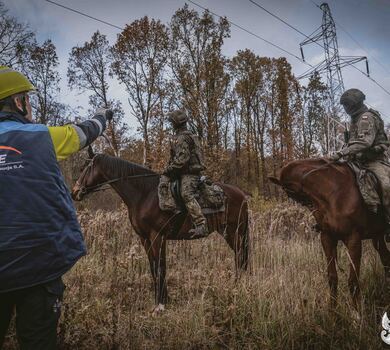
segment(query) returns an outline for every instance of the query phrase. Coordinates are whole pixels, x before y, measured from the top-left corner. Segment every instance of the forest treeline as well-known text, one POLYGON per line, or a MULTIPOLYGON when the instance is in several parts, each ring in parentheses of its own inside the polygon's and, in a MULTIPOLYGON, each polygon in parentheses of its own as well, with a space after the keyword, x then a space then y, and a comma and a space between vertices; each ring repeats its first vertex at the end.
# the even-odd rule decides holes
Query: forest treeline
MULTIPOLYGON (((88 42, 72 48, 68 58, 67 83, 70 89, 89 96, 89 114, 97 107, 108 106, 116 111, 115 121, 108 131, 112 148, 102 142, 99 147, 161 172, 169 154, 169 127, 166 114, 177 107, 186 109, 191 119, 190 127, 201 139, 209 174, 215 179, 238 185, 251 192, 255 191, 264 196, 270 196, 270 185, 267 178, 289 160, 316 156, 327 152, 327 137, 326 116, 328 88, 315 73, 304 87, 294 75, 291 66, 285 57, 273 58, 258 55, 248 49, 238 51, 233 58, 223 55, 223 46, 230 36, 230 25, 226 18, 215 19, 208 11, 200 13, 185 6, 174 13, 168 24, 145 16, 125 26, 114 43, 110 43, 102 32, 96 31, 88 42), (137 130, 131 133, 126 121, 124 109, 137 120, 137 130), (126 106, 114 99, 114 89, 123 89, 127 96, 126 106)), ((4 5, 0 3, 0 63, 24 71, 40 92, 33 105, 37 122, 52 125, 59 125, 79 118, 79 106, 64 104, 61 100, 59 64, 55 43, 50 40, 39 43, 33 30, 9 14, 4 5)))

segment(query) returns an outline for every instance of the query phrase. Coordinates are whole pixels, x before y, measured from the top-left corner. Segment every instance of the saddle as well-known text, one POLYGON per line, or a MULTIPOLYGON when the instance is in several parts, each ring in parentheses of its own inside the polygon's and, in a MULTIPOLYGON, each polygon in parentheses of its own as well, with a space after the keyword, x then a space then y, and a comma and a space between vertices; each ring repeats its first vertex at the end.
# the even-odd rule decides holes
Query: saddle
POLYGON ((356 162, 348 161, 347 163, 348 165, 354 173, 360 192, 366 205, 368 209, 374 213, 378 213, 380 206, 381 208, 383 203, 382 198, 382 190, 378 179, 374 172, 370 170, 363 167, 360 163, 356 162))
MULTIPOLYGON (((202 209, 203 214, 211 214, 225 211, 225 194, 222 188, 205 177, 202 176, 200 179, 198 195, 196 198, 202 209)), ((176 213, 186 212, 184 201, 181 195, 181 187, 179 179, 171 181, 163 175, 160 179, 160 183, 158 189, 159 205, 161 210, 166 211, 172 211, 176 213)))

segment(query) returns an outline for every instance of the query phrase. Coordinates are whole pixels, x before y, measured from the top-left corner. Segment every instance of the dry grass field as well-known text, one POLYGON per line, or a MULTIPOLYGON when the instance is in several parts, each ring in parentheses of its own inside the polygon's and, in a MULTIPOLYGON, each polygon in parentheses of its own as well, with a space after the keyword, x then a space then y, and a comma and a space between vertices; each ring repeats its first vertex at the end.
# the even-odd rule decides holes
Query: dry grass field
MULTIPOLYGON (((149 314, 153 306, 153 294, 146 255, 130 225, 124 208, 118 212, 80 211, 80 218, 90 253, 64 278, 67 286, 59 332, 61 348, 66 349, 311 349, 319 350, 342 349, 381 349, 383 345, 380 339, 380 320, 385 310, 390 311, 382 267, 370 242, 365 242, 361 279, 364 306, 360 320, 353 316, 347 288, 348 260, 345 249, 339 245, 339 305, 333 313, 329 311, 325 261, 318 235, 310 229, 313 223, 307 210, 290 203, 258 203, 251 204, 251 270, 239 280, 235 280, 233 254, 220 236, 214 234, 208 239, 192 242, 168 242, 168 283, 170 302, 163 314, 155 319, 149 314)), ((14 339, 11 334, 5 349, 14 349, 14 339)))

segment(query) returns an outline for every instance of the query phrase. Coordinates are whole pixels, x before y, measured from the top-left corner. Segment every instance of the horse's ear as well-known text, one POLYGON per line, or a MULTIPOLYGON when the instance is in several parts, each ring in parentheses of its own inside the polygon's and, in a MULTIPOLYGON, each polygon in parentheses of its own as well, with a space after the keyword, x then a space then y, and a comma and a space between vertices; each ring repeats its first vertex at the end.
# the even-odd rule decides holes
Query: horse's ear
POLYGON ((88 155, 90 159, 93 159, 95 155, 91 145, 89 145, 88 148, 88 155))
POLYGON ((273 183, 279 186, 281 186, 280 180, 276 177, 272 176, 268 176, 268 179, 273 183))

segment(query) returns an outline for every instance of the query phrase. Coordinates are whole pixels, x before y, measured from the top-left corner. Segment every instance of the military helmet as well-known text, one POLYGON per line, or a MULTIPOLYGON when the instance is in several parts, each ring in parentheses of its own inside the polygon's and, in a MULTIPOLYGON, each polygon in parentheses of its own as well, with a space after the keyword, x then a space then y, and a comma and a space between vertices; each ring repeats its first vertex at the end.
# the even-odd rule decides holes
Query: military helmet
POLYGON ((0 100, 2 100, 13 95, 24 92, 32 91, 36 90, 35 86, 21 73, 14 70, 8 67, 4 66, 0 66, 0 100))
POLYGON ((172 123, 174 127, 178 127, 182 126, 186 124, 188 120, 188 117, 185 111, 178 109, 180 110, 176 110, 168 114, 168 120, 172 123))
POLYGON ((340 104, 345 105, 361 105, 365 99, 365 96, 363 92, 358 89, 353 88, 345 91, 340 98, 340 104))

